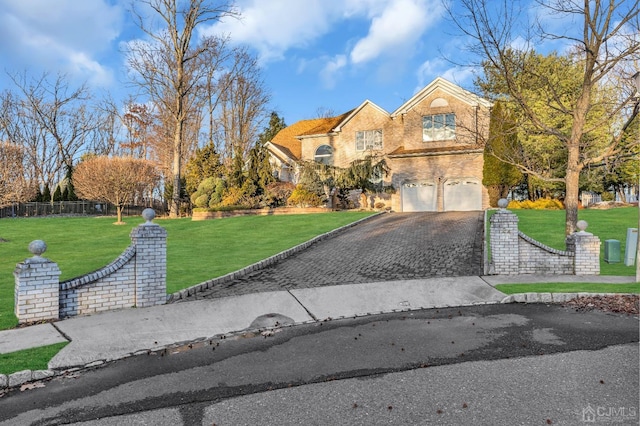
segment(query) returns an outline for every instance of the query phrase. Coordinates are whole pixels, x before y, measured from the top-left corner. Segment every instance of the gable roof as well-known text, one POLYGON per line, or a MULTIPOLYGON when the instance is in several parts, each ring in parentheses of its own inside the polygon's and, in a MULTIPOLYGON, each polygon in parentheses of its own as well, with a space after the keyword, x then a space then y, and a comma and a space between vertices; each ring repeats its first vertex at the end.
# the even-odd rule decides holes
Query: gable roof
POLYGON ((299 121, 279 131, 273 138, 270 143, 281 152, 285 154, 293 160, 297 160, 301 159, 301 145, 300 136, 325 135, 332 132, 334 128, 342 122, 353 110, 335 117, 311 119, 299 121))
POLYGON ((275 144, 269 140, 265 145, 265 146, 272 156, 276 158, 282 163, 286 163, 291 165, 295 163, 299 158, 294 155, 289 149, 281 145, 275 144))
POLYGON ((488 108, 493 105, 491 102, 468 91, 455 84, 448 81, 440 77, 439 76, 402 105, 391 114, 391 118, 406 113, 427 97, 431 95, 435 90, 439 89, 460 100, 472 106, 483 106, 488 108))
POLYGON ((354 110, 351 110, 338 116, 332 117, 315 119, 311 120, 305 120, 303 121, 313 122, 314 126, 308 129, 304 132, 297 135, 300 136, 325 135, 331 133, 344 121, 346 117, 350 116, 354 110))
POLYGON ((364 108, 368 105, 370 105, 389 118, 389 113, 385 110, 374 103, 367 99, 361 105, 356 108, 342 115, 341 117, 344 117, 338 124, 334 129, 336 131, 340 131, 342 126, 343 126, 355 116, 364 108))

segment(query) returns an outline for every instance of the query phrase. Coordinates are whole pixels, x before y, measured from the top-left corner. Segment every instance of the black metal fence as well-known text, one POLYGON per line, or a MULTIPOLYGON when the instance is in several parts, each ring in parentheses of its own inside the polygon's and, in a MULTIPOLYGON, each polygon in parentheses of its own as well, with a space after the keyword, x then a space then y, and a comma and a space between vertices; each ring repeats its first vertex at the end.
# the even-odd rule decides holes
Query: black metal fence
MULTIPOLYGON (((61 201, 59 202, 39 202, 17 203, 0 207, 0 218, 19 217, 30 217, 56 215, 82 215, 105 216, 116 216, 116 209, 113 204, 94 201, 61 201)), ((123 216, 133 216, 140 215, 145 208, 151 207, 159 214, 164 213, 165 209, 163 203, 159 201, 154 201, 143 205, 126 205, 122 212, 123 216)))

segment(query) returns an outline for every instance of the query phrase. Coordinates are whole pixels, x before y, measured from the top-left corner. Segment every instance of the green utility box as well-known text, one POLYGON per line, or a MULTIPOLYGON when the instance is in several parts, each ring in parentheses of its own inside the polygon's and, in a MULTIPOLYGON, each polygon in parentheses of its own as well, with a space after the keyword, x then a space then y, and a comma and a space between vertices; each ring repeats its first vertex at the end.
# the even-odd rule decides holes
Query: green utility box
POLYGON ((604 241, 604 258, 605 262, 610 263, 617 263, 621 262, 620 241, 611 239, 604 241))

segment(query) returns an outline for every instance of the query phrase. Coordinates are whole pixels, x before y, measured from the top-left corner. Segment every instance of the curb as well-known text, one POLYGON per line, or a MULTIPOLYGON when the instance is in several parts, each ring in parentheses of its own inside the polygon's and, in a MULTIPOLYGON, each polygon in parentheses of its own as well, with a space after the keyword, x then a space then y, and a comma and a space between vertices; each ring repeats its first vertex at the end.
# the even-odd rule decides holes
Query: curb
POLYGON ((310 246, 315 243, 334 236, 339 233, 345 230, 386 213, 387 212, 380 212, 351 223, 317 236, 305 242, 241 269, 227 274, 195 285, 171 294, 167 295, 167 303, 173 303, 186 298, 199 292, 205 291, 218 284, 222 284, 245 276, 257 270, 263 269, 306 249, 310 246))
POLYGON ((637 295, 630 293, 588 293, 583 292, 579 293, 519 293, 506 296, 500 303, 504 304, 509 303, 564 303, 570 300, 583 297, 592 297, 613 296, 628 295, 626 296, 637 295))
POLYGON ((9 375, 0 374, 0 392, 7 389, 23 385, 30 382, 42 380, 56 376, 56 372, 52 370, 24 370, 9 374, 9 375))
MULTIPOLYGON (((85 365, 58 370, 25 370, 6 375, 0 373, 0 397, 4 391, 33 382, 44 380, 86 369, 100 366, 109 363, 103 360, 96 360, 85 365)), ((474 306, 494 304, 521 303, 562 303, 581 297, 635 295, 630 293, 586 293, 520 293, 506 296, 499 302, 480 302, 463 305, 445 306, 440 308, 450 308, 462 306, 474 306)), ((224 338, 233 336, 241 333, 254 332, 258 333, 283 327, 266 327, 255 329, 233 331, 210 337, 198 339, 193 341, 178 342, 168 345, 151 349, 142 349, 123 356, 117 359, 123 359, 152 352, 165 351, 172 348, 209 341, 215 338, 224 338)), ((439 309, 435 307, 413 307, 406 309, 394 309, 387 311, 360 313, 341 317, 320 319, 293 324, 287 324, 284 328, 307 323, 320 323, 332 320, 336 320, 374 315, 404 312, 426 309, 439 309)), ((340 228, 330 232, 334 232, 343 228, 340 228)))

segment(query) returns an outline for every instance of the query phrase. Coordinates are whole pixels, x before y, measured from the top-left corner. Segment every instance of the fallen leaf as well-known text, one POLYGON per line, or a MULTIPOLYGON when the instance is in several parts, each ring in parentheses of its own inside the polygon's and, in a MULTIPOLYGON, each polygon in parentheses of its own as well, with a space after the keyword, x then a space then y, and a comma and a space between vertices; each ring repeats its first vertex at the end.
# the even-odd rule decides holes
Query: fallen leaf
POLYGON ((20 389, 21 392, 27 390, 29 390, 39 388, 43 388, 45 387, 44 383, 40 382, 35 382, 31 383, 26 383, 21 386, 20 389))

